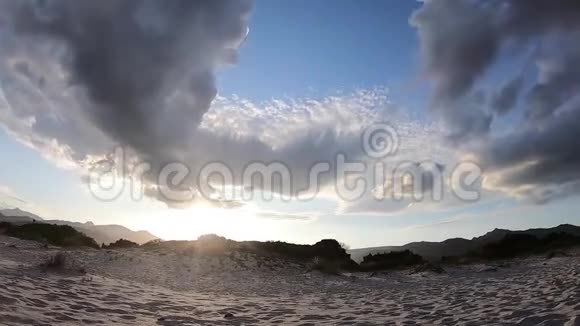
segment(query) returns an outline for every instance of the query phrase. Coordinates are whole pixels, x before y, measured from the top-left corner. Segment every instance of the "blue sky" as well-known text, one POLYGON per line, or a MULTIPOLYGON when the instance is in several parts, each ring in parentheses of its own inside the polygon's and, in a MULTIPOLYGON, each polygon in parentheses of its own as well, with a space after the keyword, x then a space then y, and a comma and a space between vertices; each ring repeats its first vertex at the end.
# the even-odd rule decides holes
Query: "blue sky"
MULTIPOLYGON (((146 229, 166 239, 194 239, 203 233, 218 233, 234 239, 280 240, 307 243, 331 236, 356 247, 398 244, 420 240, 437 241, 452 237, 474 237, 498 227, 517 229, 557 225, 561 223, 580 223, 580 219, 575 212, 579 207, 576 195, 541 205, 491 191, 475 203, 447 204, 391 211, 342 214, 338 211, 341 204, 334 199, 323 196, 310 202, 251 202, 239 210, 195 208, 184 210, 168 209, 165 204, 149 199, 134 202, 126 193, 114 202, 102 202, 90 195, 77 170, 63 167, 37 147, 24 144, 22 135, 14 134, 7 121, 2 121, 6 131, 0 132, 0 150, 3 154, 0 172, 0 201, 5 206, 18 206, 47 217, 108 224, 122 224, 135 229, 146 229), (303 218, 275 218, 286 214, 303 218), (257 212, 264 216, 272 212, 272 218, 257 217, 257 212)), ((218 70, 216 86, 221 97, 246 99, 258 112, 262 103, 274 100, 292 101, 307 98, 324 103, 324 99, 361 90, 388 88, 389 103, 422 130, 434 119, 428 107, 431 96, 431 85, 422 72, 419 37, 416 29, 409 24, 409 16, 423 4, 413 1, 334 1, 330 7, 327 1, 260 1, 256 2, 248 23, 250 32, 239 52, 238 63, 218 70)), ((482 89, 493 88, 521 69, 521 56, 508 56, 499 62, 487 77, 479 84, 482 89)), ((520 108, 492 126, 499 133, 509 131, 522 116, 523 104, 520 108)), ((423 140, 401 138, 402 142, 419 143, 426 152, 438 148, 422 141, 436 138, 423 130, 423 140)))
POLYGON ((352 1, 337 1, 331 10, 324 1, 300 1, 275 3, 266 1, 257 1, 250 25, 251 33, 240 53, 240 60, 243 64, 223 72, 220 76, 220 92, 225 93, 237 93, 257 100, 290 96, 321 95, 341 90, 387 85, 397 89, 403 89, 417 77, 417 49, 416 34, 408 23, 408 15, 419 5, 412 1, 405 1, 396 6, 382 1, 368 1, 363 7, 352 1))

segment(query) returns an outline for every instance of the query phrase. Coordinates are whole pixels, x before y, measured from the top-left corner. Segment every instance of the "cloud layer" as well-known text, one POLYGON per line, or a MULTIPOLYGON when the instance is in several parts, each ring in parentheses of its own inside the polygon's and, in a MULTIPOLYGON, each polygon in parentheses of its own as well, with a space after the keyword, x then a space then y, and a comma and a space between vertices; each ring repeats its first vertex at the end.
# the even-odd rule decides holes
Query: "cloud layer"
POLYGON ((499 0, 485 1, 450 0, 446 1, 428 1, 411 16, 411 24, 418 30, 426 75, 436 83, 432 109, 446 121, 453 140, 471 144, 464 147, 481 162, 488 175, 486 187, 540 203, 578 192, 580 183, 580 158, 577 154, 580 106, 578 99, 580 90, 580 2, 573 0, 544 1, 540 0, 521 1, 499 0), (531 53, 531 62, 535 64, 536 73, 530 76, 524 75, 507 76, 499 90, 490 90, 488 96, 480 97, 481 87, 479 81, 504 60, 508 60, 506 53, 531 53), (491 135, 493 122, 517 106, 522 107, 524 118, 516 122, 510 131, 491 135))
MULTIPOLYGON (((396 154, 385 159, 387 163, 432 161, 450 167, 457 160, 450 148, 438 141, 443 132, 439 125, 413 122, 398 111, 384 88, 360 90, 323 97, 280 99, 258 102, 235 96, 219 96, 214 76, 221 67, 237 63, 237 50, 248 35, 248 19, 252 6, 250 1, 157 1, 137 0, 97 2, 86 0, 36 1, 0 1, 0 122, 11 135, 59 164, 85 171, 96 162, 110 161, 113 147, 122 146, 129 150, 128 167, 139 161, 151 162, 153 170, 143 182, 149 196, 165 201, 155 175, 166 163, 177 161, 188 165, 190 176, 182 187, 195 191, 200 185, 195 178, 208 162, 224 162, 234 174, 233 186, 245 186, 239 176, 249 163, 279 161, 289 167, 294 191, 309 187, 311 166, 325 160, 333 171, 337 154, 343 153, 350 159, 367 159, 360 141, 366 127, 385 121, 394 126, 403 143, 396 154)), ((469 0, 425 1, 409 20, 418 31, 425 75, 435 83, 431 111, 445 122, 445 133, 459 151, 480 163, 486 173, 485 188, 542 203, 580 191, 577 123, 580 117, 580 6, 576 0, 480 1, 469 0), (496 83, 498 89, 486 89, 480 81, 506 60, 506 53, 528 57, 531 68, 508 76, 496 83), (513 118, 511 130, 495 130, 495 124, 518 110, 520 118, 513 118)), ((388 205, 375 201, 369 192, 356 203, 341 203, 340 208, 349 213, 395 211, 414 203, 407 200, 388 205)), ((319 180, 324 196, 337 183, 345 181, 330 173, 319 180)), ((237 201, 224 201, 216 194, 220 207, 240 207, 237 201)))
MULTIPOLYGON (((220 67, 235 63, 236 50, 247 35, 247 18, 252 4, 245 1, 112 1, 96 3, 92 1, 4 1, 0 2, 0 33, 7 36, 0 41, 0 121, 11 135, 63 166, 86 170, 94 164, 113 161, 112 151, 115 146, 124 146, 130 156, 122 170, 140 161, 151 163, 153 170, 144 181, 147 195, 180 207, 186 203, 174 203, 161 195, 156 172, 170 162, 182 162, 189 168, 189 177, 180 187, 196 191, 199 185, 196 179, 203 167, 210 162, 224 162, 234 174, 233 185, 242 185, 242 171, 252 162, 281 162, 291 171, 292 195, 310 187, 310 169, 317 162, 326 161, 334 171, 337 153, 344 153, 349 160, 365 158, 360 138, 367 127, 377 122, 388 122, 395 126, 402 141, 397 160, 410 159, 420 152, 420 159, 433 159, 441 155, 437 150, 436 128, 410 121, 397 111, 384 88, 360 90, 323 97, 284 99, 257 102, 234 96, 228 97, 218 96, 214 75, 220 67), (425 151, 424 143, 431 143, 430 151, 425 151)), ((330 171, 320 177, 319 187, 332 187, 340 180, 330 171)), ((213 198, 219 207, 240 207, 236 201, 222 200, 219 192, 213 198)))

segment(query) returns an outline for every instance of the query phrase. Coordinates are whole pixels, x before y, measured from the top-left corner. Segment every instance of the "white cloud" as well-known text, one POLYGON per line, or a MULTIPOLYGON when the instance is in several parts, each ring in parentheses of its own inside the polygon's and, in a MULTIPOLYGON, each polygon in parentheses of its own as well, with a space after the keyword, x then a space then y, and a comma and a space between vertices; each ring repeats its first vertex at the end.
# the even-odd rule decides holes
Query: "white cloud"
MULTIPOLYGON (((439 141, 439 133, 436 127, 414 122, 397 112, 396 107, 389 101, 388 90, 383 87, 369 90, 359 90, 344 94, 319 98, 278 99, 262 102, 256 102, 236 96, 229 97, 219 96, 204 116, 198 132, 192 125, 191 138, 185 139, 188 151, 180 154, 180 159, 195 172, 208 162, 218 161, 226 163, 235 173, 239 173, 248 164, 254 161, 281 161, 290 167, 297 190, 305 188, 309 169, 315 163, 321 161, 334 161, 338 152, 346 153, 351 160, 362 157, 361 136, 364 128, 376 122, 387 121, 395 127, 402 142, 397 155, 389 164, 402 160, 436 160, 443 162, 450 157, 442 154, 444 147, 439 141)), ((25 98, 35 92, 21 90, 22 81, 13 81, 23 76, 8 75, 12 79, 2 85, 12 85, 10 98, 4 98, 4 105, 0 106, 0 122, 14 138, 37 150, 60 166, 74 167, 82 172, 87 168, 87 164, 107 157, 115 144, 112 140, 108 139, 86 120, 81 113, 83 103, 73 96, 66 100, 53 96, 50 105, 44 101, 23 101, 20 97, 25 98), (48 132, 57 127, 60 133, 48 132), (21 111, 27 112, 26 116, 22 116, 21 111), (62 116, 55 120, 52 116, 62 116)), ((336 194, 332 192, 334 179, 327 177, 325 181, 327 191, 319 195, 336 199, 336 194)), ((348 211, 357 210, 358 204, 354 202, 348 211)), ((1 74, 4 81, 6 74, 1 74)))

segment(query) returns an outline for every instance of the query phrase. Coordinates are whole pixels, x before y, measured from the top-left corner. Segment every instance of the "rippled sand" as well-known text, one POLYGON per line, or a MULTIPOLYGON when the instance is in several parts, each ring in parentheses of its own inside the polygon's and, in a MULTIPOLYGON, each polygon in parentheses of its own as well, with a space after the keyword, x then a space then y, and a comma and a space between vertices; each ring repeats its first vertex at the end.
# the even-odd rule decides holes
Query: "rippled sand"
POLYGON ((247 255, 233 254, 226 257, 206 257, 135 249, 114 251, 80 250, 66 251, 67 259, 73 266, 84 266, 89 274, 44 272, 37 266, 60 250, 56 248, 45 249, 35 243, 0 236, 0 325, 103 325, 116 324, 139 325, 256 325, 279 324, 306 325, 580 325, 580 291, 580 256, 549 259, 537 258, 516 261, 495 271, 486 271, 486 266, 451 267, 444 275, 424 274, 409 275, 407 271, 373 275, 361 273, 343 276, 329 276, 307 271, 304 266, 273 259, 262 259, 247 255))

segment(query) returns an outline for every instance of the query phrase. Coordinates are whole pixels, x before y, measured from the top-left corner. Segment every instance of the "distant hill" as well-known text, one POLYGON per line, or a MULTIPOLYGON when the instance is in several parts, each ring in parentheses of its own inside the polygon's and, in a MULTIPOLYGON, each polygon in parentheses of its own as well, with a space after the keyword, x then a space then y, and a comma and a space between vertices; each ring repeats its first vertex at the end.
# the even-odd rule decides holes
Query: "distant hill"
POLYGON ((158 237, 146 231, 134 231, 120 225, 96 225, 91 222, 81 223, 62 220, 46 220, 34 214, 18 209, 5 209, 0 211, 0 222, 6 222, 14 224, 25 224, 34 222, 39 223, 62 225, 66 225, 70 226, 92 238, 99 244, 109 244, 115 242, 120 239, 128 240, 140 244, 153 240, 158 239, 158 237))
POLYGON ((96 225, 91 222, 82 223, 59 220, 46 220, 42 222, 45 223, 60 225, 67 225, 72 227, 94 239, 100 244, 109 244, 115 242, 120 239, 128 240, 140 244, 142 244, 159 238, 147 231, 134 231, 120 225, 96 225))
POLYGON ((33 220, 38 221, 42 221, 43 219, 37 215, 26 211, 24 211, 18 208, 8 208, 6 209, 0 209, 0 214, 5 218, 4 221, 11 222, 6 219, 10 219, 17 223, 29 223, 33 221, 33 220))
POLYGON ((551 228, 541 228, 517 231, 498 229, 489 232, 482 236, 474 238, 470 240, 461 238, 450 239, 440 242, 415 242, 400 246, 374 247, 370 248, 352 249, 348 251, 354 261, 361 262, 364 256, 371 254, 386 253, 396 251, 403 251, 408 250, 425 258, 432 261, 438 261, 444 256, 461 256, 488 244, 501 241, 508 235, 521 235, 523 234, 535 236, 539 239, 543 239, 551 233, 565 233, 576 236, 580 236, 580 227, 568 224, 564 224, 551 228))

